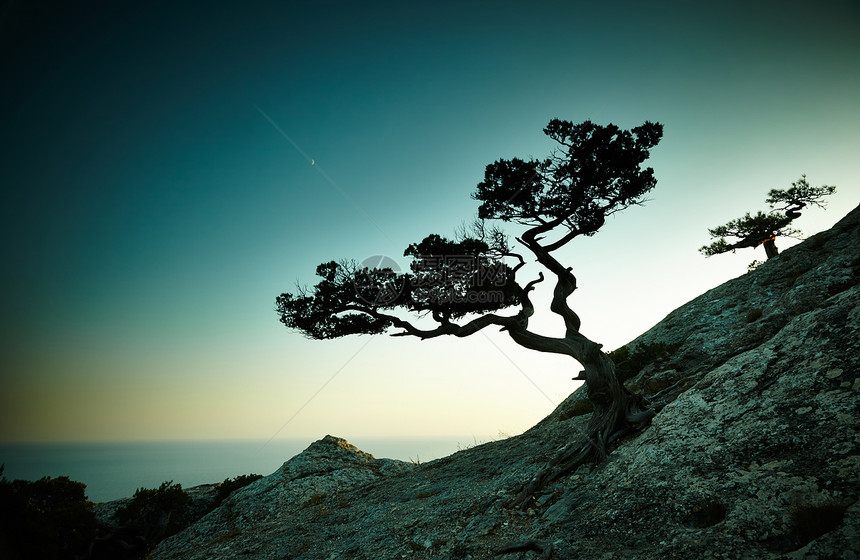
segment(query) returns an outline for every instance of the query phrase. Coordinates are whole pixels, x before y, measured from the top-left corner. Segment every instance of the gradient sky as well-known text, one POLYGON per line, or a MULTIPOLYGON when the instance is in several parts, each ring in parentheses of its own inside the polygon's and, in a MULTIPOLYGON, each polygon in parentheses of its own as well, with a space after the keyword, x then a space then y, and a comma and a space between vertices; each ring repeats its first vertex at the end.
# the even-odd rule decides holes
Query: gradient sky
MULTIPOLYGON (((665 124, 664 138, 649 160, 659 182, 648 204, 617 215, 594 238, 578 240, 558 253, 578 277, 580 289, 569 300, 583 318, 583 332, 611 349, 624 344, 693 297, 741 273, 762 249, 704 259, 696 250, 709 241, 706 229, 761 208, 769 188, 786 188, 805 172, 813 185, 837 185, 827 210, 812 209, 795 223, 808 235, 829 227, 860 202, 860 5, 855 0, 754 2, 391 2, 7 2, 0 10, 0 127, 3 240, 0 441, 105 440, 196 438, 345 437, 519 433, 537 422, 574 389, 578 366, 569 359, 526 351, 496 331, 463 339, 424 341, 380 336, 312 342, 281 327, 274 312, 274 297, 300 283, 313 283, 317 263, 387 254, 405 266, 403 249, 431 232, 447 235, 477 212, 470 195, 488 163, 500 157, 543 157, 551 146, 541 130, 551 118, 635 126, 648 119, 665 124)), ((554 316, 536 317, 535 330, 561 334, 554 316)))

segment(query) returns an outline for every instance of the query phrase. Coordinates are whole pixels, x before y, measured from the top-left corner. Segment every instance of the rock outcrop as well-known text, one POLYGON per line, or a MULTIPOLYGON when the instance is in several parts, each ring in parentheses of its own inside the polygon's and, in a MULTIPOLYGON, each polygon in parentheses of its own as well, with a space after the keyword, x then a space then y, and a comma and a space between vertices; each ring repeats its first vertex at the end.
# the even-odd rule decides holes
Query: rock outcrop
POLYGON ((504 507, 508 499, 586 425, 589 409, 583 389, 574 393, 547 418, 522 435, 468 449, 442 459, 418 465, 376 458, 331 435, 317 442, 270 475, 234 493, 222 505, 184 531, 162 542, 152 556, 159 559, 250 558, 270 559, 515 558, 651 559, 728 558, 856 558, 860 553, 860 284, 860 207, 827 232, 820 233, 747 274, 710 291, 673 312, 630 345, 628 349, 661 349, 629 376, 626 385, 663 405, 649 426, 615 444, 606 461, 592 468, 585 466, 541 492, 524 512, 504 507))

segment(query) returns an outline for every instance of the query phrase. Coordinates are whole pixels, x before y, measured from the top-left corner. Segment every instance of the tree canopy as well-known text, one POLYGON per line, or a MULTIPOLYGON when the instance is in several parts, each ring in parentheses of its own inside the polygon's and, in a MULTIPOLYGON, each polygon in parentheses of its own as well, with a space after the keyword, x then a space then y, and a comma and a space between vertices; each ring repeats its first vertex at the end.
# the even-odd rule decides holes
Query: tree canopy
POLYGON ((648 122, 629 131, 611 124, 603 126, 587 121, 578 125, 555 119, 544 130, 559 146, 546 160, 499 160, 487 166, 484 178, 472 196, 480 202, 477 225, 454 241, 434 233, 407 247, 403 255, 412 258, 409 272, 397 272, 389 268, 368 268, 353 261, 329 262, 317 266, 317 276, 322 278, 313 289, 299 288, 295 294, 283 293, 275 300, 281 323, 314 339, 335 338, 351 334, 378 334, 393 328, 401 329, 397 334, 428 338, 444 334, 465 336, 491 324, 512 328, 521 324, 525 315, 532 312, 527 294, 538 279, 521 286, 515 276, 525 262, 522 256, 512 251, 502 230, 486 225, 486 220, 495 219, 529 227, 519 240, 550 271, 575 285, 572 274, 549 254, 578 236, 590 236, 597 232, 608 216, 640 202, 656 183, 652 168, 639 168, 662 136, 662 125, 648 122), (398 309, 418 313, 428 313, 440 326, 434 330, 422 330, 390 311, 398 309), (500 316, 490 313, 516 304, 524 308, 516 315, 500 316), (484 314, 462 325, 452 322, 474 314, 484 314), (543 244, 544 235, 557 234, 557 240, 543 244))
POLYGON ((772 209, 769 213, 758 212, 754 215, 747 213, 743 217, 707 230, 714 242, 699 249, 705 256, 712 256, 743 248, 753 248, 764 245, 768 260, 779 254, 774 241, 779 237, 799 237, 801 232, 788 226, 801 215, 801 211, 809 205, 825 208, 822 198, 834 193, 837 187, 825 185, 818 187, 811 187, 804 174, 787 189, 771 189, 766 200, 772 209), (726 237, 738 239, 730 244, 726 237))

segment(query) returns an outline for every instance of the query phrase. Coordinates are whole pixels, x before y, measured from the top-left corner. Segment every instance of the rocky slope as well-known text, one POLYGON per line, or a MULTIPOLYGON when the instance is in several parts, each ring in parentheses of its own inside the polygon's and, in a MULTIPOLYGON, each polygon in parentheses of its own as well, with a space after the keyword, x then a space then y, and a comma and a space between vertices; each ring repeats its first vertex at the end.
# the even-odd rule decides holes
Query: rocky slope
POLYGON ((505 502, 551 458, 561 445, 577 436, 587 422, 589 407, 582 390, 574 393, 548 417, 523 435, 467 449, 442 459, 418 465, 376 458, 328 435, 270 475, 233 494, 224 504, 184 531, 161 543, 152 556, 159 559, 252 558, 268 559, 399 558, 668 558, 856 558, 860 551, 860 331, 860 207, 827 232, 820 233, 747 274, 710 291, 677 310, 629 345, 631 369, 626 385, 665 405, 647 428, 617 443, 606 461, 594 468, 584 467, 540 493, 525 512, 505 507, 505 502))

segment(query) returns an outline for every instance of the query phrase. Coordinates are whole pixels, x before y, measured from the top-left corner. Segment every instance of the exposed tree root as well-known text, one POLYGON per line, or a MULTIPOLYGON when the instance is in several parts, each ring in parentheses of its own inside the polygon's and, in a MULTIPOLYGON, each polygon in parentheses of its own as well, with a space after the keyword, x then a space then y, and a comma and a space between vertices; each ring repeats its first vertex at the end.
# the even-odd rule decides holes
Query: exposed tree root
POLYGON ((628 434, 639 429, 650 421, 656 413, 642 397, 632 394, 618 382, 614 372, 614 365, 604 354, 600 353, 595 361, 586 365, 584 373, 588 389, 589 399, 594 405, 594 411, 584 434, 580 438, 561 449, 545 468, 521 488, 514 498, 507 503, 507 507, 525 509, 538 491, 572 472, 582 465, 589 463, 597 464, 606 458, 608 445, 628 434))

